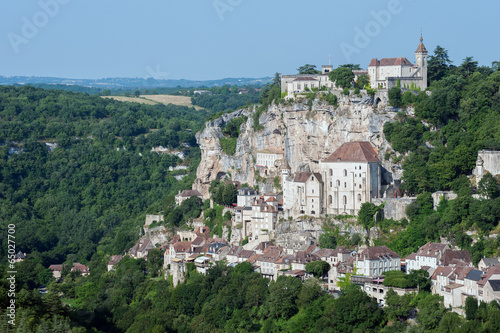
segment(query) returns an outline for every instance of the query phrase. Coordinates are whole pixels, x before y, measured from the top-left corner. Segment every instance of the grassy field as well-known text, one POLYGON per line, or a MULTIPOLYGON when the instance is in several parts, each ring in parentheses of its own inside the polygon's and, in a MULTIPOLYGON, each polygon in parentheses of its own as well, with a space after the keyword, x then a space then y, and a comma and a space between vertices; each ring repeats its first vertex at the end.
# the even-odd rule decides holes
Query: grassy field
POLYGON ((157 104, 159 103, 148 99, 139 98, 120 96, 102 96, 103 98, 107 98, 114 99, 120 101, 129 102, 133 102, 137 103, 153 105, 157 104))
POLYGON ((133 102, 152 105, 159 104, 164 104, 166 105, 171 104, 184 106, 193 107, 197 110, 203 109, 198 106, 193 106, 191 103, 191 98, 186 96, 162 95, 141 95, 140 98, 133 97, 117 96, 103 96, 103 98, 109 98, 121 101, 129 102, 133 102))
MULTIPOLYGON (((142 95, 139 97, 143 98, 156 102, 161 103, 166 105, 169 104, 180 105, 184 106, 193 107, 191 103, 191 98, 186 96, 161 95, 142 95)), ((198 110, 203 109, 198 106, 194 106, 196 110, 198 110)))

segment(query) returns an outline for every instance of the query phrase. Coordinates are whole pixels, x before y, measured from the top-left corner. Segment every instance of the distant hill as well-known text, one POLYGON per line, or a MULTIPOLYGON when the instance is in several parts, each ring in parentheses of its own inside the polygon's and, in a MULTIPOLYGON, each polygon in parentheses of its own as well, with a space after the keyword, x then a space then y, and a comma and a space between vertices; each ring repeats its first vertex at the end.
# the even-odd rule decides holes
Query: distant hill
POLYGON ((229 85, 247 86, 248 85, 264 85, 271 81, 272 77, 256 78, 226 78, 215 80, 196 81, 181 79, 168 79, 168 80, 149 78, 112 78, 90 79, 76 79, 49 77, 3 76, 0 75, 0 85, 74 85, 92 88, 107 89, 120 89, 143 88, 159 88, 163 87, 167 88, 184 87, 182 88, 193 87, 209 87, 229 85))

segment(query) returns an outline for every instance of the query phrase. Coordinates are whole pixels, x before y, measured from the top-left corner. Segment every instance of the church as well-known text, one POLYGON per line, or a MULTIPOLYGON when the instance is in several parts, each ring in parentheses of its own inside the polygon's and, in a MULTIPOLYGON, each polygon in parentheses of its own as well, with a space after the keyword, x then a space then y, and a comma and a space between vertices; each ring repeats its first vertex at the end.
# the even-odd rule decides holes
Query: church
POLYGON ((371 202, 373 198, 378 198, 381 194, 381 177, 380 162, 375 148, 369 142, 363 141, 347 142, 343 144, 330 156, 319 163, 320 172, 299 172, 292 175, 291 170, 286 160, 281 167, 283 182, 283 209, 290 216, 298 216, 305 215, 318 217, 322 215, 337 215, 341 214, 354 215, 358 213, 361 206, 364 202, 371 202))

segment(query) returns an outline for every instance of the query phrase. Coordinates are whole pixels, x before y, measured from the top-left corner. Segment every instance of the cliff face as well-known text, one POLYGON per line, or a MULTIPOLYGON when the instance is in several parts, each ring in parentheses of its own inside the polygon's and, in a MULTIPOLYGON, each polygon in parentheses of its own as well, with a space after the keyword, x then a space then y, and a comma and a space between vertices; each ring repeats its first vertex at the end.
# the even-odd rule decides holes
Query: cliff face
POLYGON ((256 185, 255 168, 256 151, 269 147, 276 147, 284 150, 289 164, 292 169, 292 173, 298 171, 318 171, 319 161, 327 157, 344 142, 353 141, 369 141, 377 147, 384 169, 391 170, 392 165, 384 161, 383 154, 388 146, 383 134, 383 124, 388 121, 392 121, 396 115, 392 108, 372 105, 369 98, 361 98, 351 99, 347 97, 341 97, 338 107, 331 106, 317 99, 313 103, 311 107, 303 103, 296 103, 288 105, 270 106, 268 110, 261 115, 260 122, 265 128, 257 132, 253 130, 252 110, 245 109, 224 115, 219 119, 207 123, 205 129, 196 135, 197 141, 200 146, 202 155, 200 164, 197 170, 197 179, 193 188, 198 190, 207 198, 210 181, 229 175, 232 180, 247 183, 251 186, 256 185), (241 126, 242 131, 237 143, 235 156, 229 156, 222 151, 219 140, 222 135, 222 130, 228 121, 245 114, 249 120, 241 126))

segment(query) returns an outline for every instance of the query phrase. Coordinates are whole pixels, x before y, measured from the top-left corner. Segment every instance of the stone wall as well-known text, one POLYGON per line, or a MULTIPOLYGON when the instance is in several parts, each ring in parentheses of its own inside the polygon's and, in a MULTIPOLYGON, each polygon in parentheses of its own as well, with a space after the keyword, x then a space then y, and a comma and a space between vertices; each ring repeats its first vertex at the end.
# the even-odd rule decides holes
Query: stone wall
POLYGON ((403 218, 407 218, 405 210, 408 205, 416 201, 416 197, 402 197, 400 198, 394 198, 372 199, 372 202, 376 205, 380 205, 384 202, 386 202, 383 212, 383 217, 387 219, 393 219, 398 221, 403 218))

